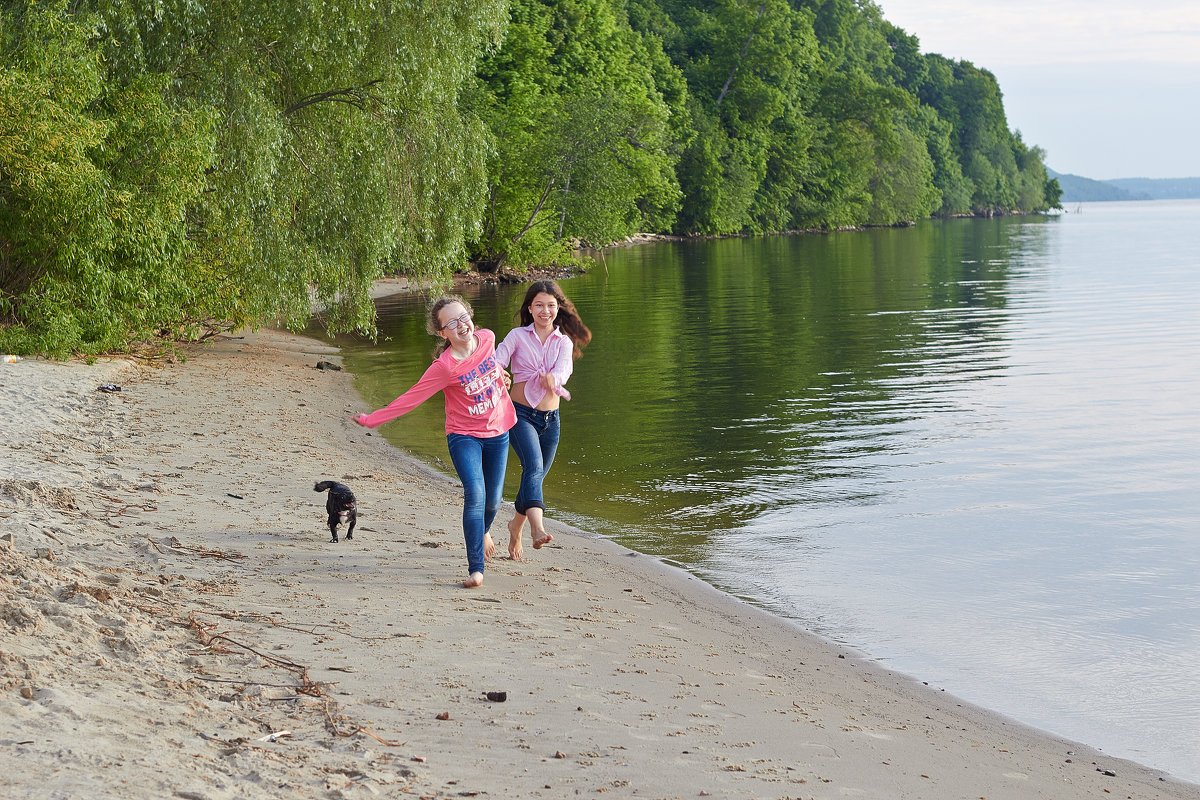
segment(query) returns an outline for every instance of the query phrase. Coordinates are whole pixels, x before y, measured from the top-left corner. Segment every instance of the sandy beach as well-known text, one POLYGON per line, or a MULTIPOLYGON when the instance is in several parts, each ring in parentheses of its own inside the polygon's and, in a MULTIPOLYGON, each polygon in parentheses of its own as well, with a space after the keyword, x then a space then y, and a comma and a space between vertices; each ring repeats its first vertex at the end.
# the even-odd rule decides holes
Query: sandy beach
POLYGON ((505 553, 501 510, 497 552, 481 589, 462 589, 466 569, 458 484, 351 423, 351 414, 368 410, 345 371, 317 368, 318 362, 341 363, 337 351, 311 339, 265 330, 186 348, 183 362, 152 366, 125 360, 62 364, 31 360, 0 364, 0 749, 0 798, 367 798, 371 797, 616 798, 1200 798, 1200 787, 1004 719, 711 589, 688 575, 604 539, 551 523, 554 543, 515 563, 505 553), (316 480, 347 482, 357 493, 361 517, 353 540, 331 544, 316 480))

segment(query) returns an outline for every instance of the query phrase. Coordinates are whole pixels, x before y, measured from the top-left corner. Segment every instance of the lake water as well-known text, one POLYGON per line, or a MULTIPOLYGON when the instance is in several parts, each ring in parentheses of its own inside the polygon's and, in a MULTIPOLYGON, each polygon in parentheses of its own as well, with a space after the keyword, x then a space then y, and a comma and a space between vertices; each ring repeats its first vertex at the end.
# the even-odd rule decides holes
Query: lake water
MULTIPOLYGON (((707 582, 869 654, 885 665, 1033 725, 1200 782, 1200 285, 1200 201, 1083 204, 1060 216, 924 222, 907 229, 650 245, 607 251, 603 266, 561 283, 595 334, 569 385, 575 399, 563 405, 563 441, 545 489, 551 515, 681 566, 707 582)), ((366 401, 379 408, 412 384, 428 363, 433 341, 424 331, 422 300, 398 296, 380 302, 380 342, 339 338, 366 401)), ((440 399, 382 429, 394 443, 447 468, 440 399)), ((525 287, 508 285, 470 291, 479 326, 506 333, 525 287)), ((506 500, 514 496, 518 464, 512 456, 506 500)))

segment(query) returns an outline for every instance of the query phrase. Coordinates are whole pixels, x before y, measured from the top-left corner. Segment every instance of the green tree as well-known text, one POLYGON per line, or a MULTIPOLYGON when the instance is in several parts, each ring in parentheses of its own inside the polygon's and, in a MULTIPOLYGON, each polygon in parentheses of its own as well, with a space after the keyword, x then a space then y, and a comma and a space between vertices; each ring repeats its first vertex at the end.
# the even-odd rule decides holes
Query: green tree
POLYGON ((917 96, 922 86, 928 78, 928 65, 920 50, 919 38, 884 20, 880 20, 881 32, 891 53, 891 67, 889 71, 890 81, 912 95, 917 96))
POLYGON ((957 151, 953 142, 953 128, 932 108, 922 104, 917 107, 915 111, 908 119, 908 126, 923 138, 933 169, 932 182, 940 197, 933 213, 944 216, 968 213, 970 209, 973 186, 963 174, 957 151))
POLYGON ((45 5, 11 6, 0 14, 0 175, 0 340, 5 351, 62 353, 117 348, 131 336, 146 336, 183 321, 198 301, 192 275, 182 267, 188 247, 185 213, 205 188, 204 173, 213 161, 214 117, 204 109, 176 109, 168 101, 165 77, 142 74, 118 86, 107 84, 99 55, 88 43, 94 32, 67 15, 65 1, 45 5))
POLYGON ((685 114, 686 89, 679 73, 670 66, 656 37, 634 32, 620 7, 605 0, 513 0, 507 39, 480 64, 477 85, 467 101, 470 107, 487 122, 497 144, 488 169, 489 198, 482 234, 472 248, 478 259, 493 267, 509 261, 522 264, 565 257, 569 238, 603 243, 673 219, 681 196, 674 175, 673 133, 680 132, 670 119, 685 114))
MULTIPOLYGON (((147 6, 137 0, 78 0, 73 18, 64 5, 30 1, 9 3, 4 13, 8 62, 19 66, 47 38, 30 25, 44 13, 77 30, 73 53, 90 64, 94 95, 76 108, 84 115, 125 113, 128 119, 109 135, 143 136, 139 148, 165 152, 154 174, 141 169, 151 161, 111 155, 114 166, 133 163, 145 186, 182 201, 168 242, 140 260, 118 251, 104 263, 69 252, 34 282, 8 295, 9 317, 28 333, 58 331, 67 317, 105 316, 126 327, 124 340, 144 335, 150 323, 215 321, 220 328, 282 320, 293 327, 307 324, 314 297, 326 307, 325 321, 333 330, 374 330, 370 283, 389 269, 442 279, 465 259, 465 241, 474 237, 483 208, 488 135, 478 119, 460 109, 458 99, 483 47, 503 36, 502 0, 452 0, 431 4, 410 0, 308 0, 299 6, 251 0, 213 4, 166 0, 147 6), (41 298, 94 297, 96 304, 75 310, 61 304, 58 318, 41 298), (145 320, 124 311, 136 305, 147 309, 145 320), (174 148, 184 148, 190 158, 174 156, 174 148)), ((116 329, 102 336, 78 320, 79 335, 55 346, 95 351, 120 345, 116 329)), ((111 150, 80 145, 74 149, 103 172, 111 150)), ((19 199, 10 204, 10 219, 36 220, 42 212, 19 199)), ((126 219, 135 233, 157 217, 135 208, 126 219)))
POLYGON ((871 202, 867 210, 866 222, 875 225, 892 225, 911 222, 929 217, 940 205, 942 195, 933 185, 933 164, 923 138, 899 123, 896 128, 897 145, 894 158, 879 161, 868 185, 871 202))
POLYGON ((1013 136, 1013 149, 1018 168, 1017 187, 1017 208, 1023 211, 1043 212, 1053 208, 1061 208, 1060 200, 1062 191, 1056 179, 1049 178, 1044 164, 1045 158, 1045 151, 1038 147, 1027 147, 1023 141, 1020 131, 1016 131, 1013 136))
MULTIPOLYGON (((389 269, 420 277, 444 278, 464 261, 466 242, 482 212, 487 137, 477 119, 460 112, 456 101, 484 43, 499 41, 503 31, 501 2, 450 1, 439 3, 308 0, 299 6, 252 0, 200 10, 186 0, 177 0, 172 17, 192 26, 180 40, 141 22, 137 34, 147 61, 134 67, 180 75, 179 93, 189 101, 217 108, 223 120, 209 191, 194 209, 193 222, 200 231, 213 231, 198 254, 236 323, 281 316, 291 325, 303 325, 310 313, 312 294, 327 309, 323 319, 334 330, 372 331, 374 308, 368 293, 372 281, 389 269)), ((124 11, 126 0, 112 0, 114 11, 124 11)))
MULTIPOLYGON (((969 209, 978 214, 1017 211, 1044 211, 1057 206, 1058 200, 1047 178, 1041 149, 1026 147, 1019 134, 1008 130, 1000 88, 993 74, 964 61, 951 61, 939 55, 926 55, 926 78, 919 88, 919 98, 951 126, 953 148, 961 165, 965 185, 970 187, 969 209)), ((952 172, 940 170, 938 184, 943 192, 943 213, 958 212, 957 192, 947 191, 957 182, 952 172)))
POLYGON ((695 4, 679 0, 662 4, 676 25, 664 39, 664 48, 685 75, 693 99, 691 111, 696 133, 680 160, 679 175, 685 198, 677 227, 680 232, 711 234, 773 230, 789 227, 800 177, 808 167, 808 145, 813 134, 811 122, 806 117, 804 100, 817 67, 816 43, 808 18, 781 0, 747 3, 732 0, 695 4))
POLYGON ((871 184, 881 164, 893 164, 902 156, 895 119, 912 104, 910 98, 897 88, 880 84, 860 69, 825 70, 813 105, 818 133, 812 149, 813 168, 810 172, 803 190, 804 203, 798 213, 799 227, 834 228, 868 223, 872 204, 871 184))
POLYGON ((873 83, 886 86, 894 84, 897 71, 894 48, 888 37, 890 25, 883 20, 880 8, 870 0, 793 0, 793 5, 812 14, 812 26, 819 43, 822 63, 830 70, 838 71, 859 70, 873 83))

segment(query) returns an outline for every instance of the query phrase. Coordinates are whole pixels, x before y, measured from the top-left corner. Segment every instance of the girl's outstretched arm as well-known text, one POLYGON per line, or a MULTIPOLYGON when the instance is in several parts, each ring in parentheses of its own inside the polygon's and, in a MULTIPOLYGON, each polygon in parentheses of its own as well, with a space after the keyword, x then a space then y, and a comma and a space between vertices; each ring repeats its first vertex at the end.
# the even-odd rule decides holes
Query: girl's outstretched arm
POLYGON ((355 423, 364 427, 376 428, 389 421, 409 412, 447 386, 451 378, 449 370, 441 360, 434 362, 411 388, 387 406, 369 414, 362 414, 354 418, 355 423))

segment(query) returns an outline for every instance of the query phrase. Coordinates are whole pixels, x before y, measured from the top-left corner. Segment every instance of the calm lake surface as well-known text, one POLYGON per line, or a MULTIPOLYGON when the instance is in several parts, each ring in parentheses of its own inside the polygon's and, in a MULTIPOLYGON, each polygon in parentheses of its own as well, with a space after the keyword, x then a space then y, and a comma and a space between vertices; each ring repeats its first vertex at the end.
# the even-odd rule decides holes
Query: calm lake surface
MULTIPOLYGON (((1200 207, 1200 201, 1083 204, 1058 217, 925 222, 908 229, 651 245, 612 250, 590 274, 560 282, 595 335, 569 384, 575 399, 563 405, 563 440, 545 489, 551 515, 677 564, 707 582, 869 654, 883 664, 1026 722, 1200 782, 1200 207)), ((381 301, 379 342, 338 338, 366 402, 380 408, 412 384, 428 364, 433 341, 424 331, 422 300, 398 296, 381 301)), ((440 398, 382 429, 392 442, 448 470, 440 398)), ((525 287, 487 287, 468 293, 480 326, 506 334, 525 287)), ((506 500, 514 496, 519 465, 511 455, 506 500)))

